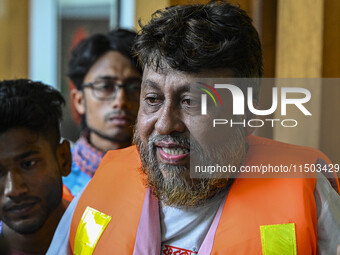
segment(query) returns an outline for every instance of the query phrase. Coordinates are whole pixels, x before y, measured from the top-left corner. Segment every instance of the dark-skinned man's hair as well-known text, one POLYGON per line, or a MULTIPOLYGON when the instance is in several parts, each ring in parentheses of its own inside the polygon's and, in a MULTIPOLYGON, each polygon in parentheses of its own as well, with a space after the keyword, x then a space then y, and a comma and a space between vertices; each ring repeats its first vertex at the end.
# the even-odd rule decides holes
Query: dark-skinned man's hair
POLYGON ((0 82, 0 134, 14 128, 26 128, 37 134, 41 134, 50 141, 53 146, 59 145, 60 137, 60 123, 62 119, 62 106, 66 103, 60 92, 53 88, 40 82, 36 82, 26 79, 18 79, 16 80, 5 80, 0 82))

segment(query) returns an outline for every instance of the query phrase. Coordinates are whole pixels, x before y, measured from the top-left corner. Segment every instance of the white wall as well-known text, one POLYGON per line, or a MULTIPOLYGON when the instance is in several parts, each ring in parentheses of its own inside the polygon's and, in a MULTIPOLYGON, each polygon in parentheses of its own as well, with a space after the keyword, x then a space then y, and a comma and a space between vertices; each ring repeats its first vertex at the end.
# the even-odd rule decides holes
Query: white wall
POLYGON ((58 87, 57 80, 57 37, 58 33, 57 18, 57 2, 53 0, 30 0, 30 20, 29 29, 30 33, 29 38, 29 77, 33 80, 41 81, 54 87, 58 87))

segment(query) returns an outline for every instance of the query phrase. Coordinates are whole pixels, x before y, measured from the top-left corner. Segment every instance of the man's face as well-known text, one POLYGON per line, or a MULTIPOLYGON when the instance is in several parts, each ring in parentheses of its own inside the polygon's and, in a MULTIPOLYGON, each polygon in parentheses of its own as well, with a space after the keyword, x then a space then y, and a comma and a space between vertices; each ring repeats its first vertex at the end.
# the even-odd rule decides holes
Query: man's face
POLYGON ((25 128, 15 128, 0 134, 0 210, 1 220, 10 228, 19 233, 24 234, 32 233, 40 229, 55 209, 61 205, 62 193, 62 175, 67 175, 70 169, 70 164, 65 162, 65 156, 70 158, 69 144, 63 143, 56 148, 52 148, 51 142, 44 137, 25 128))
MULTIPOLYGON (((123 143, 131 141, 133 129, 139 106, 139 97, 133 97, 127 93, 124 89, 120 88, 114 98, 103 100, 97 97, 92 88, 83 88, 81 107, 77 107, 79 114, 85 114, 87 127, 102 137, 115 142, 119 142, 123 143)), ((111 51, 106 53, 96 61, 84 78, 84 84, 101 80, 109 80, 121 85, 128 84, 140 84, 141 76, 140 72, 132 65, 128 58, 115 51, 111 51)))
POLYGON ((174 70, 169 68, 163 71, 156 72, 153 68, 146 67, 143 76, 140 105, 136 130, 134 140, 139 150, 143 164, 143 170, 147 173, 149 186, 153 187, 156 195, 169 205, 188 206, 194 206, 214 195, 227 185, 228 179, 224 178, 216 179, 190 179, 190 161, 195 158, 196 162, 225 165, 223 164, 239 165, 245 156, 245 137, 244 130, 240 128, 223 130, 223 137, 206 136, 212 133, 212 117, 221 118, 222 113, 226 119, 231 113, 231 107, 225 110, 206 115, 200 115, 200 98, 192 87, 199 78, 214 77, 231 77, 231 72, 224 70, 218 70, 202 72, 198 74, 191 74, 174 70))

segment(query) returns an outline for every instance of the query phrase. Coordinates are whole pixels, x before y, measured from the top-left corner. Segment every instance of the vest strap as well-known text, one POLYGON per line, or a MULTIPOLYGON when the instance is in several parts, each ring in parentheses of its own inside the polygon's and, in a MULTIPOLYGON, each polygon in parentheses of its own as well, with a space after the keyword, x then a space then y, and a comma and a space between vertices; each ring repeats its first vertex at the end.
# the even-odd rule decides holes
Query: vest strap
POLYGON ((84 212, 82 216, 81 220, 78 226, 75 239, 74 254, 77 255, 92 255, 98 241, 103 232, 110 221, 111 217, 90 207, 87 207, 84 212))
POLYGON ((288 255, 296 255, 297 253, 296 237, 295 232, 295 223, 290 223, 286 224, 264 225, 260 226, 261 237, 262 247, 262 251, 263 255, 279 255, 283 254, 288 255))

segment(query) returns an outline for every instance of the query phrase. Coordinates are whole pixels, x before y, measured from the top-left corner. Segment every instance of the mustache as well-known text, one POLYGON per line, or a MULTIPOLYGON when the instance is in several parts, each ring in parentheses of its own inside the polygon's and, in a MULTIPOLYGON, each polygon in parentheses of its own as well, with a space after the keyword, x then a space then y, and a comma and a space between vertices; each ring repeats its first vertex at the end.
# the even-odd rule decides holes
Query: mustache
POLYGON ((137 128, 137 123, 134 127, 134 130, 133 139, 132 143, 138 147, 140 152, 145 155, 146 151, 148 151, 148 153, 155 153, 156 148, 155 144, 161 142, 171 143, 175 143, 180 146, 185 147, 190 149, 190 151, 195 152, 201 153, 203 152, 203 148, 202 147, 198 142, 198 141, 191 136, 189 137, 179 132, 174 132, 168 135, 154 135, 148 138, 147 145, 144 146, 141 139, 140 140, 139 132, 137 128))
POLYGON ((118 117, 126 117, 131 119, 135 119, 136 118, 136 114, 134 114, 127 110, 123 109, 115 109, 109 112, 104 115, 104 120, 107 121, 111 119, 111 118, 118 117))
POLYGON ((178 133, 173 133, 169 135, 155 135, 149 138, 148 140, 148 144, 149 148, 153 147, 156 143, 163 142, 170 142, 175 143, 181 146, 189 147, 191 142, 189 138, 182 134, 178 133))
MULTIPOLYGON (((134 138, 134 142, 137 146, 142 162, 141 172, 147 177, 147 184, 151 189, 154 196, 167 205, 193 207, 198 205, 224 190, 231 182, 229 178, 217 176, 217 178, 213 178, 209 176, 205 178, 191 179, 187 179, 184 174, 191 170, 189 166, 179 166, 163 164, 156 159, 156 142, 169 142, 176 143, 185 147, 190 146, 190 153, 193 152, 191 160, 197 165, 210 165, 216 162, 230 162, 231 164, 241 162, 237 156, 240 154, 232 151, 234 144, 228 147, 224 146, 213 149, 202 146, 193 136, 181 133, 174 132, 168 135, 150 135, 144 144, 141 138, 136 125, 135 127, 134 138), (167 172, 166 176, 163 175, 162 171, 167 172)), ((237 144, 244 140, 236 136, 234 140, 239 141, 237 144)), ((229 140, 229 145, 231 144, 229 140)))
POLYGON ((3 204, 2 209, 4 211, 6 211, 10 210, 15 207, 19 206, 23 204, 30 203, 35 203, 40 201, 41 200, 37 197, 33 196, 29 196, 27 197, 14 197, 9 200, 3 204))

